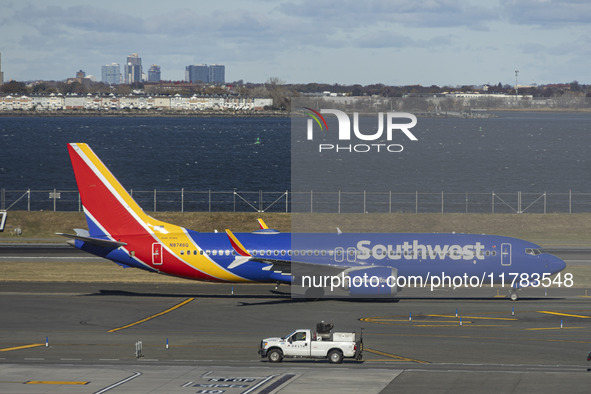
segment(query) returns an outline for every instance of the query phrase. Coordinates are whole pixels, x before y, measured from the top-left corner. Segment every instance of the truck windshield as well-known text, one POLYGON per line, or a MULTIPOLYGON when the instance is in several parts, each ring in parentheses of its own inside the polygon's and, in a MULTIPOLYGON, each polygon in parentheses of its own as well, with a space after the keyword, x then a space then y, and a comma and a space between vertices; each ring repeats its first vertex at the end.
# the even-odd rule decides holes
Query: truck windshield
POLYGON ((288 338, 289 338, 294 334, 295 334, 296 331, 295 331, 293 332, 292 332, 289 334, 281 338, 283 340, 288 340, 288 338))

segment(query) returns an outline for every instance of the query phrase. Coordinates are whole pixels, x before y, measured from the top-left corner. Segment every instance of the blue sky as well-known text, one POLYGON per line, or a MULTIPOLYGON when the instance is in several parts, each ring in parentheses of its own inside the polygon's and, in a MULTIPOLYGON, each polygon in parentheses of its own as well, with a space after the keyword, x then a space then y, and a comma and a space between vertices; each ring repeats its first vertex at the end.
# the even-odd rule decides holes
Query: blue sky
POLYGON ((271 76, 289 83, 315 82, 347 84, 432 85, 455 85, 493 83, 513 84, 518 69, 520 84, 567 82, 591 83, 591 3, 586 0, 553 1, 549 0, 493 0, 489 1, 433 0, 424 1, 394 0, 363 1, 355 0, 266 0, 255 1, 135 0, 93 2, 66 0, 26 1, 2 0, 0 16, 0 49, 5 80, 64 79, 72 76, 80 69, 100 79, 101 66, 115 62, 123 65, 127 56, 135 52, 141 56, 145 73, 151 64, 161 65, 163 80, 183 80, 185 67, 190 64, 226 64, 226 81, 264 82, 271 76))

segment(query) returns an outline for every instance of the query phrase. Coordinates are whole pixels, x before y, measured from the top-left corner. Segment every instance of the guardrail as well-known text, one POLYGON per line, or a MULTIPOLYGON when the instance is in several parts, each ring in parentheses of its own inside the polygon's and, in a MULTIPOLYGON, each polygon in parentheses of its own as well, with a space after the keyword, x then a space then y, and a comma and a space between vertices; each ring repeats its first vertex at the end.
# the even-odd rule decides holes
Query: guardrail
MULTIPOLYGON (((130 195, 147 211, 208 212, 286 212, 351 213, 539 213, 578 213, 591 212, 591 193, 572 192, 558 193, 493 192, 487 193, 462 193, 442 192, 438 193, 416 192, 405 193, 393 192, 344 192, 340 191, 332 192, 308 191, 304 192, 278 191, 219 191, 159 190, 155 189, 147 191, 130 190, 130 195)), ((53 211, 81 211, 82 207, 78 190, 12 190, 0 189, 0 210, 53 211)))

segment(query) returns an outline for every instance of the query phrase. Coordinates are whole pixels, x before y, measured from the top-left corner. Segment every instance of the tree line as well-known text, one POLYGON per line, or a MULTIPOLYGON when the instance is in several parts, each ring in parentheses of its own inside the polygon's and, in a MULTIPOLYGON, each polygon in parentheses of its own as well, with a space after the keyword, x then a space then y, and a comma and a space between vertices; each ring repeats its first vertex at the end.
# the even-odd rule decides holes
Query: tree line
POLYGON ((287 84, 275 76, 262 83, 254 83, 239 81, 218 85, 202 84, 198 83, 192 84, 181 81, 163 81, 159 83, 142 83, 111 85, 100 82, 93 82, 89 80, 69 82, 61 81, 38 81, 30 83, 15 81, 10 81, 0 85, 0 95, 24 95, 75 94, 79 95, 96 94, 103 95, 114 94, 120 96, 143 92, 151 94, 180 95, 239 95, 249 97, 269 97, 273 99, 275 109, 289 109, 289 97, 295 97, 305 94, 328 92, 340 95, 357 96, 403 97, 410 96, 426 96, 454 92, 469 92, 515 94, 530 95, 537 98, 542 97, 555 98, 566 94, 570 96, 585 97, 591 97, 591 85, 579 84, 577 80, 570 83, 541 85, 532 87, 519 87, 516 93, 514 86, 505 84, 487 85, 486 90, 469 85, 458 87, 433 85, 429 86, 416 85, 396 86, 381 84, 362 85, 358 84, 351 85, 314 83, 300 84, 287 84))

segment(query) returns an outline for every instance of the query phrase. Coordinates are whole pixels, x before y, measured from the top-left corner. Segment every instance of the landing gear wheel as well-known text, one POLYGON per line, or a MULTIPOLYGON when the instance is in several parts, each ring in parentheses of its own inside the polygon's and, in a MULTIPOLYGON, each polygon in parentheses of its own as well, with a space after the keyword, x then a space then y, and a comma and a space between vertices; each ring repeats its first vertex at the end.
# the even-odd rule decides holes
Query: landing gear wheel
POLYGON ((273 349, 269 351, 267 355, 269 362, 276 363, 278 363, 282 361, 283 357, 283 355, 281 351, 277 349, 273 349))
POLYGON ((512 302, 513 301, 517 301, 519 297, 518 296, 517 292, 516 291, 512 291, 509 296, 512 302))
POLYGON ((337 364, 342 363, 343 357, 343 355, 341 351, 337 350, 331 350, 328 355, 328 359, 330 363, 337 364))

